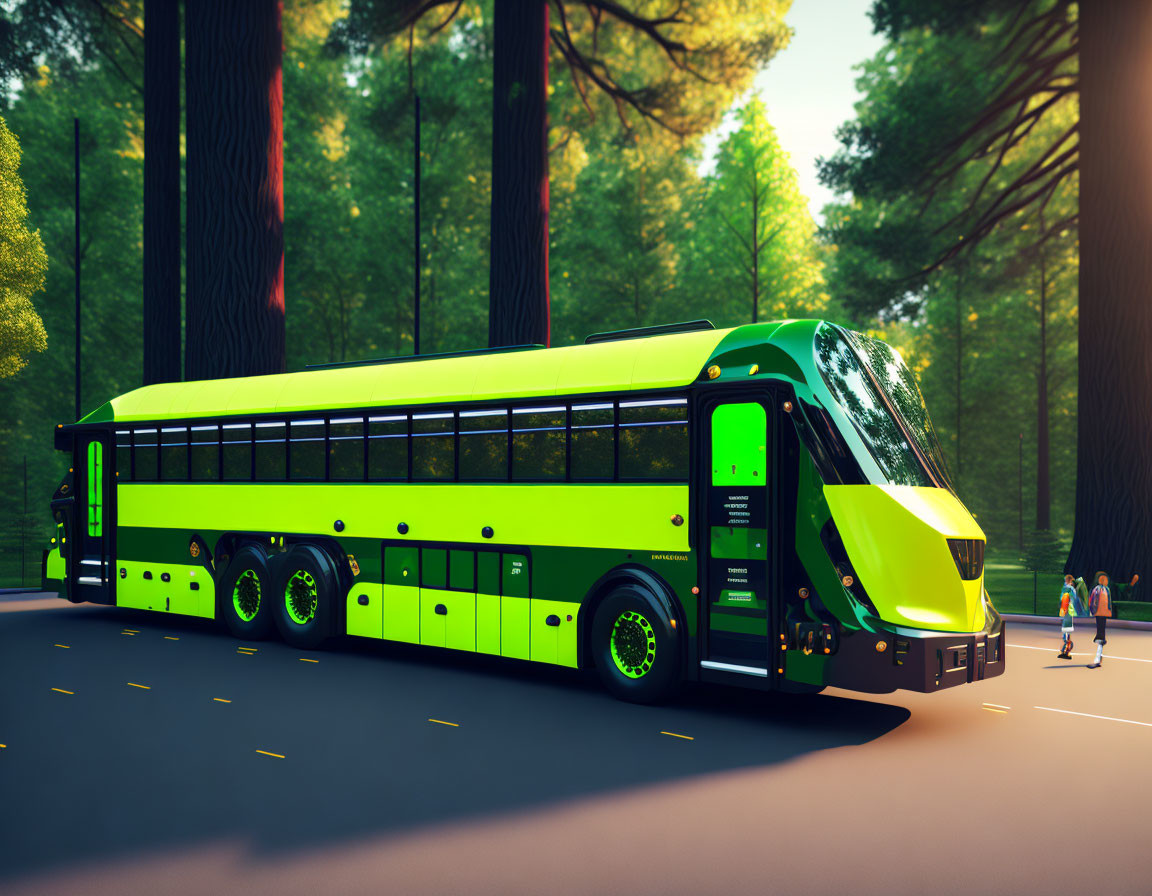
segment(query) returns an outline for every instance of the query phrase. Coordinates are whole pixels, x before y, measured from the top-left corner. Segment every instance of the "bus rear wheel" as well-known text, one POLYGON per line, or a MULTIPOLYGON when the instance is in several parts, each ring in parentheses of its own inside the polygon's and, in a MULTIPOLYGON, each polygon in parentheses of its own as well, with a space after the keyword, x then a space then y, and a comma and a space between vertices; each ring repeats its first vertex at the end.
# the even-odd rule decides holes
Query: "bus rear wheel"
POLYGON ((646 589, 637 585, 624 585, 611 592, 598 607, 593 621, 591 647, 598 672, 607 690, 619 699, 640 703, 660 702, 671 696, 678 687, 681 676, 681 654, 680 645, 668 613, 646 589))
POLYGON ((219 611, 232 635, 237 638, 247 640, 262 640, 271 636, 274 629, 272 601, 273 585, 266 554, 260 547, 249 545, 239 549, 228 565, 218 593, 218 603, 219 611))
POLYGON ((296 648, 317 649, 333 632, 333 616, 337 577, 332 562, 323 551, 312 545, 297 545, 290 550, 280 565, 274 604, 275 623, 285 641, 296 648))

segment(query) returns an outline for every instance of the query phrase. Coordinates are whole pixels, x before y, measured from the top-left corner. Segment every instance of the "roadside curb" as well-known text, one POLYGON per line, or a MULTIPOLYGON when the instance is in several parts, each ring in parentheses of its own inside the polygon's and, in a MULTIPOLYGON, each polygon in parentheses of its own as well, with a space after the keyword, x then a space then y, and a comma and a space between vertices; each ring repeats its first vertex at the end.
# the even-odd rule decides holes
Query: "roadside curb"
MULTIPOLYGON (((1035 616, 1016 614, 1001 614, 1002 619, 1009 622, 1059 626, 1061 622, 1060 617, 1035 616)), ((1152 632, 1152 622, 1128 620, 1109 618, 1108 628, 1143 630, 1152 632)), ((1075 617, 1075 621, 1087 625, 1094 625, 1094 616, 1075 617)))

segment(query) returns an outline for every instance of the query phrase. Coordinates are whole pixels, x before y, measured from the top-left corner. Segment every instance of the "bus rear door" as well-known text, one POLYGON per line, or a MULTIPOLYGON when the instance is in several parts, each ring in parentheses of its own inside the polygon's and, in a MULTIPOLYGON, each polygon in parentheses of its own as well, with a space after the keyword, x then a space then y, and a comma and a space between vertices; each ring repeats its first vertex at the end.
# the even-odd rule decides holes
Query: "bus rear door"
POLYGON ((770 535, 772 531, 773 415, 770 406, 758 400, 742 400, 734 396, 705 405, 703 418, 706 422, 704 461, 700 464, 701 494, 705 496, 704 525, 701 534, 703 569, 701 579, 706 583, 701 657, 702 677, 708 680, 738 674, 761 679, 765 687, 776 677, 770 663, 773 602, 770 592, 770 535))
POLYGON ((108 502, 114 460, 107 435, 103 433, 85 433, 76 437, 75 468, 76 478, 74 547, 70 554, 69 573, 75 600, 99 603, 112 603, 112 523, 108 502))

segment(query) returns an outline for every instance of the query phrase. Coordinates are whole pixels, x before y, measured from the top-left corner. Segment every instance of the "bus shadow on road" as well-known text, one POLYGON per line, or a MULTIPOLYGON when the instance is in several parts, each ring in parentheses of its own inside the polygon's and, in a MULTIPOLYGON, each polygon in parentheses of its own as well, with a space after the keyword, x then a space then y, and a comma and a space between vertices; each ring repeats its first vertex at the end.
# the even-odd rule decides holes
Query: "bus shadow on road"
MULTIPOLYGON (((74 704, 57 704, 37 725, 47 748, 0 773, 9 804, 0 879, 229 842, 243 843, 262 860, 386 836, 540 810, 731 771, 770 768, 818 751, 866 744, 900 727, 911 715, 904 707, 831 695, 796 696, 692 684, 666 706, 637 706, 616 701, 600 688, 595 676, 568 669, 400 644, 341 639, 303 664, 299 649, 262 641, 258 656, 235 658, 232 640, 208 622, 112 610, 57 615, 53 628, 104 629, 108 663, 120 661, 126 648, 154 650, 155 688, 145 694, 111 680, 103 698, 92 683, 74 704), (174 644, 162 635, 179 635, 181 661, 160 675, 174 644), (69 805, 67 836, 46 806, 69 805), (225 686, 234 702, 225 706, 210 699, 225 686), (140 638, 120 639, 124 625, 141 631, 140 638)), ((78 661, 77 651, 56 651, 53 661, 78 661)), ((89 646, 85 662, 102 662, 89 646)))

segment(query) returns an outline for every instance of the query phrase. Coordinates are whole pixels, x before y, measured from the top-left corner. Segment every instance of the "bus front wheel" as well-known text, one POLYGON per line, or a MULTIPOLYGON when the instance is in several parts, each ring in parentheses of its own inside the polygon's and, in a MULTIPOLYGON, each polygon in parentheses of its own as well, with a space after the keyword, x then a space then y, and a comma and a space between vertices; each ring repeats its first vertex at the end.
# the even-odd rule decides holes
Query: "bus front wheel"
POLYGON ((276 625, 285 641, 296 648, 316 649, 333 633, 333 615, 337 575, 332 563, 323 551, 312 545, 297 545, 290 550, 280 566, 274 606, 276 625))
POLYGON ((219 610, 231 634, 237 638, 247 640, 261 640, 270 637, 274 631, 273 610, 273 585, 266 554, 259 546, 247 545, 239 549, 228 565, 219 592, 219 610))
POLYGON ((636 703, 652 703, 667 699, 676 689, 681 679, 681 651, 676 632, 666 610, 644 587, 629 584, 621 586, 608 595, 597 608, 592 627, 592 649, 595 663, 604 686, 617 698, 636 703))

